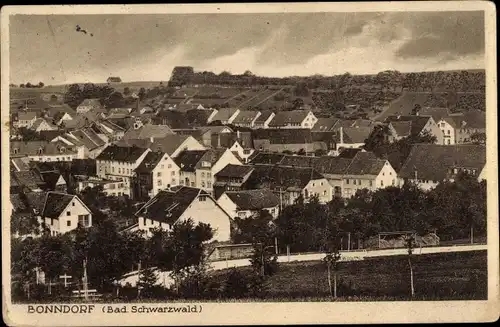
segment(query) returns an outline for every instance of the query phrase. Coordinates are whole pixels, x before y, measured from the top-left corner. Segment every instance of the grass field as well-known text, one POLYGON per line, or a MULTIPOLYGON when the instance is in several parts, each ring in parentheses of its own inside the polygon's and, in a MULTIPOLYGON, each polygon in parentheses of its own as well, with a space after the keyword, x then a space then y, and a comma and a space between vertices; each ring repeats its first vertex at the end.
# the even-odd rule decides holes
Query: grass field
MULTIPOLYGON (((416 255, 411 259, 414 269, 416 299, 423 300, 439 299, 440 300, 462 299, 478 300, 487 298, 487 278, 486 251, 475 251, 440 254, 416 255)), ((373 258, 361 261, 344 262, 339 264, 339 296, 344 300, 384 301, 394 299, 407 300, 409 296, 409 272, 407 256, 394 256, 373 258)), ((314 301, 329 298, 326 265, 318 261, 280 264, 278 273, 270 278, 268 292, 266 297, 288 301, 297 301, 301 300, 314 301)))
POLYGON ((387 109, 377 117, 376 116, 376 120, 381 121, 385 120, 388 116, 397 114, 398 113, 404 115, 410 114, 412 109, 414 108, 417 103, 423 106, 427 99, 431 93, 423 92, 405 92, 405 93, 390 103, 387 109))

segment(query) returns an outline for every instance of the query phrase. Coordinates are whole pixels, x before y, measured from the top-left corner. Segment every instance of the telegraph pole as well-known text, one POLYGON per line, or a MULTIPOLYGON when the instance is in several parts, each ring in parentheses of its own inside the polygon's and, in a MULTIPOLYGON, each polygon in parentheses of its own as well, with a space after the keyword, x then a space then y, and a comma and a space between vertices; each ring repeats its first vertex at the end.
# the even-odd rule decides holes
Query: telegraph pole
POLYGON ((83 262, 83 270, 84 268, 83 275, 83 291, 85 300, 88 300, 88 285, 87 268, 87 259, 84 259, 83 262))

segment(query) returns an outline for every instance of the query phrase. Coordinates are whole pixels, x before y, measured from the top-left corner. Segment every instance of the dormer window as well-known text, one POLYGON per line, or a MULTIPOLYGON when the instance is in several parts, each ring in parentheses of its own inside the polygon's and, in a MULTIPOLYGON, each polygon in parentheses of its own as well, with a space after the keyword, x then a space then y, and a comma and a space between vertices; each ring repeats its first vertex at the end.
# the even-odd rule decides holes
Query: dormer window
POLYGON ((18 154, 19 150, 18 148, 14 148, 13 151, 14 154, 18 154))
POLYGON ((43 148, 39 148, 38 150, 38 154, 42 154, 43 152, 43 148))
POLYGON ((211 163, 207 161, 202 161, 202 167, 211 167, 211 163))

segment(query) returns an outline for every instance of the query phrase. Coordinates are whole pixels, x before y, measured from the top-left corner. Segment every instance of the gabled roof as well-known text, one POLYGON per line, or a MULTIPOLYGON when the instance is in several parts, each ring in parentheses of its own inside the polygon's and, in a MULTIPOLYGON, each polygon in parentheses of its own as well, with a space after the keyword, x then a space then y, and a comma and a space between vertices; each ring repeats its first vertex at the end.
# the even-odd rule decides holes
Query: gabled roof
POLYGON ((36 119, 37 115, 37 113, 33 111, 20 111, 18 114, 18 120, 27 120, 32 121, 30 120, 36 119))
POLYGON ((410 121, 393 121, 395 122, 391 122, 390 124, 394 129, 399 137, 407 137, 411 135, 411 130, 412 122, 410 121))
POLYGON ((307 110, 293 110, 291 111, 281 111, 276 114, 269 124, 270 127, 274 127, 285 126, 289 124, 298 124, 302 123, 309 113, 311 111, 307 110))
POLYGON ((356 156, 358 152, 363 152, 364 150, 360 148, 345 148, 340 152, 338 156, 339 158, 352 159, 356 156))
POLYGON ((80 106, 87 106, 102 107, 100 100, 97 98, 92 98, 88 99, 84 99, 79 105, 80 106))
POLYGON ((221 108, 221 110, 220 108, 214 117, 213 117, 212 121, 225 121, 227 120, 239 110, 238 108, 221 108))
POLYGON ((71 202, 77 196, 68 194, 56 192, 48 192, 46 198, 41 216, 45 218, 52 218, 57 219, 62 215, 63 211, 71 202))
POLYGON ((461 144, 449 145, 427 144, 414 144, 410 153, 399 173, 400 177, 413 179, 415 175, 415 170, 417 173, 417 178, 422 180, 441 181, 450 178, 450 169, 457 167, 477 170, 477 176, 486 164, 486 149, 484 145, 461 144))
POLYGON ((172 134, 161 138, 156 138, 150 146, 151 150, 156 151, 161 151, 171 155, 188 139, 192 137, 188 135, 182 135, 172 134))
POLYGON ((259 113, 259 111, 252 111, 248 110, 246 111, 240 111, 233 121, 232 123, 235 124, 248 124, 252 122, 257 116, 259 113))
POLYGON ((481 111, 471 111, 461 114, 463 115, 452 115, 446 118, 446 121, 449 122, 451 121, 455 123, 451 125, 456 128, 463 128, 482 129, 486 129, 486 117, 485 112, 481 111))
POLYGON ((283 166, 278 166, 256 165, 250 176, 243 186, 246 189, 251 189, 268 188, 272 190, 282 189, 282 191, 288 190, 299 191, 303 189, 311 180, 323 179, 324 177, 314 169, 310 168, 287 167, 283 166))
POLYGON ((403 116, 403 115, 399 116, 393 115, 392 116, 388 116, 384 121, 388 123, 405 121, 407 122, 411 122, 411 135, 417 135, 422 132, 423 129, 430 119, 434 119, 430 116, 419 116, 407 115, 403 116))
POLYGON ((387 161, 382 159, 372 159, 364 160, 356 156, 351 162, 351 163, 347 169, 346 175, 372 175, 377 176, 385 165, 387 161))
POLYGON ((255 121, 255 123, 260 123, 262 124, 269 119, 269 117, 274 113, 270 110, 263 110, 262 112, 261 110, 261 114, 255 121))
POLYGON ((222 133, 211 136, 211 143, 212 147, 217 148, 221 147, 225 148, 229 148, 234 145, 235 142, 237 142, 244 148, 253 148, 252 136, 252 132, 242 132, 236 133, 222 133))
POLYGON ((97 156, 96 160, 118 161, 123 162, 135 162, 142 155, 143 155, 146 149, 137 147, 129 147, 114 145, 109 145, 97 156))
POLYGON ((188 150, 181 152, 174 160, 179 167, 180 167, 181 171, 193 172, 196 171, 196 167, 198 163, 203 157, 208 150, 188 150))
POLYGON ((21 157, 19 158, 11 158, 11 162, 17 171, 26 171, 30 169, 29 163, 29 159, 26 157, 21 157))
POLYGON ((425 107, 420 110, 419 115, 422 116, 429 116, 433 117, 434 121, 437 122, 442 119, 449 116, 451 114, 449 110, 446 108, 426 107, 425 107))
POLYGON ((46 120, 47 119, 41 118, 39 118, 35 120, 31 128, 31 129, 35 130, 43 124, 45 123, 46 124, 52 129, 56 129, 58 128, 51 123, 46 120))
POLYGON ((284 154, 265 152, 257 152, 257 154, 251 158, 249 158, 250 163, 256 165, 260 164, 269 165, 273 165, 278 164, 282 161, 285 156, 284 154))
POLYGON ((299 128, 294 129, 260 129, 252 131, 253 139, 256 140, 268 140, 272 144, 300 144, 313 143, 314 141, 313 133, 309 129, 299 128))
POLYGON ((50 171, 46 172, 41 172, 40 174, 47 188, 51 190, 54 190, 60 178, 64 179, 60 173, 55 171, 50 171))
POLYGON ((25 187, 31 190, 42 188, 46 184, 38 171, 31 169, 30 170, 18 171, 11 172, 14 180, 16 180, 17 184, 21 186, 25 187))
POLYGON ((76 115, 76 111, 70 107, 66 104, 62 104, 54 105, 50 104, 46 109, 46 110, 50 117, 54 117, 55 116, 59 113, 65 113, 69 114, 73 119, 76 115))
POLYGON ((232 202, 236 204, 238 210, 258 210, 275 207, 279 205, 279 198, 272 192, 268 189, 255 189, 257 190, 229 191, 224 193, 230 198, 232 202))
POLYGON ((228 164, 216 174, 214 175, 217 177, 231 178, 232 177, 237 178, 241 178, 247 175, 253 171, 253 166, 228 164))
POLYGON ((175 133, 166 125, 159 125, 147 124, 137 129, 131 128, 124 134, 123 139, 127 140, 130 139, 141 139, 160 138, 164 137, 175 133))
POLYGON ((201 195, 211 198, 208 193, 200 189, 188 187, 181 187, 167 191, 161 191, 144 205, 135 215, 138 216, 166 223, 172 225, 177 221, 196 198, 201 195))
POLYGON ((210 132, 212 134, 219 134, 223 131, 227 129, 231 131, 232 133, 232 129, 230 127, 226 126, 204 126, 199 129, 204 133, 210 132))
POLYGON ((73 147, 69 146, 64 143, 60 142, 34 141, 24 142, 18 141, 14 141, 10 143, 10 152, 11 156, 39 155, 39 150, 42 150, 41 154, 44 155, 70 154, 75 154, 76 152, 73 147), (17 149, 17 154, 13 152, 17 149))
POLYGON ((97 135, 93 129, 89 128, 83 128, 78 130, 73 131, 68 134, 68 141, 72 142, 72 140, 76 140, 86 147, 87 149, 92 150, 96 148, 101 147, 107 143, 97 135))
POLYGON ((331 117, 325 118, 321 117, 320 116, 312 129, 312 131, 319 132, 330 131, 334 131, 339 122, 339 119, 331 117))
POLYGON ((347 127, 342 129, 343 131, 343 142, 346 143, 365 143, 365 141, 369 136, 373 129, 372 127, 347 127))
POLYGON ((135 170, 137 172, 144 173, 148 173, 152 172, 161 160, 165 154, 164 152, 155 152, 151 151, 146 155, 144 159, 141 163, 135 170))

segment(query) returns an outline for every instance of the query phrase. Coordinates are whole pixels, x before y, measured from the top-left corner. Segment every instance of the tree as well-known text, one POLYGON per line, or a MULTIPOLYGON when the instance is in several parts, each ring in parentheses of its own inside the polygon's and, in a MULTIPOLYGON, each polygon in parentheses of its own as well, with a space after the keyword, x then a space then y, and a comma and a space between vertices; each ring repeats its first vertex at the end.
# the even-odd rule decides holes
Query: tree
POLYGON ((274 240, 275 232, 272 215, 266 210, 261 210, 256 216, 245 218, 235 217, 234 220, 237 230, 234 234, 233 239, 233 243, 258 243, 263 242, 268 244, 272 244, 272 240, 274 240))
POLYGON ((486 134, 484 133, 473 133, 470 137, 471 142, 474 144, 485 144, 486 142, 486 134))
POLYGON ((337 298, 337 280, 338 262, 340 261, 341 255, 338 249, 338 247, 334 247, 333 249, 328 252, 323 260, 326 263, 327 267, 327 274, 330 294, 333 298, 337 298), (331 275, 332 269, 334 273, 333 288, 333 293, 332 290, 332 286, 331 275))
POLYGON ((297 153, 297 155, 306 155, 306 152, 304 148, 301 148, 297 153))
POLYGON ((119 92, 112 92, 114 93, 110 94, 108 98, 104 99, 104 105, 108 108, 118 108, 123 106, 124 104, 124 99, 123 95, 119 92))
POLYGON ((21 136, 22 140, 26 142, 33 141, 37 141, 41 140, 40 135, 39 133, 35 131, 24 127, 20 127, 18 130, 18 134, 21 136))
POLYGON ((259 275, 263 278, 274 275, 278 269, 277 258, 277 254, 272 254, 266 250, 274 247, 271 245, 265 247, 265 243, 253 243, 253 253, 250 259, 251 264, 253 269, 255 273, 259 275))
POLYGON ((413 109, 412 110, 411 115, 415 115, 414 116, 418 115, 418 114, 421 110, 421 105, 417 103, 418 104, 415 104, 413 109))
POLYGON ((154 270, 151 268, 145 268, 147 269, 142 269, 140 270, 139 279, 137 284, 139 297, 141 296, 148 297, 152 297, 153 295, 153 291, 156 287, 156 284, 158 280, 154 270))
POLYGON ((321 149, 317 149, 317 151, 316 149, 314 153, 315 155, 316 156, 325 156, 327 154, 325 150, 321 149))
POLYGON ((26 88, 31 88, 34 86, 29 82, 27 83, 26 84, 26 88))
POLYGON ((410 273, 410 297, 413 298, 415 294, 414 286, 414 282, 413 269, 411 258, 412 258, 413 250, 415 246, 415 238, 413 234, 410 234, 406 239, 406 246, 408 250, 408 261, 410 273))
POLYGON ((38 85, 39 88, 43 88, 44 87, 44 83, 43 82, 39 82, 38 85))
POLYGON ((304 100, 301 98, 297 98, 293 100, 292 105, 292 110, 297 110, 301 109, 304 105, 304 100))
POLYGON ((375 80, 377 84, 379 84, 382 90, 386 89, 388 86, 391 80, 391 75, 390 71, 386 71, 382 72, 379 72, 376 76, 375 80))
POLYGON ((246 70, 243 75, 248 77, 255 76, 250 70, 246 70))
POLYGON ((144 87, 141 87, 139 91, 138 96, 141 101, 144 100, 144 99, 146 95, 146 91, 144 87))
POLYGON ((131 94, 131 91, 129 87, 125 87, 123 91, 123 95, 128 96, 131 94))
POLYGON ((309 96, 310 93, 306 83, 302 82, 300 82, 295 86, 294 91, 295 96, 301 97, 305 97, 309 96))
POLYGON ((18 86, 21 88, 25 88, 25 84, 23 83, 22 83, 18 86))

